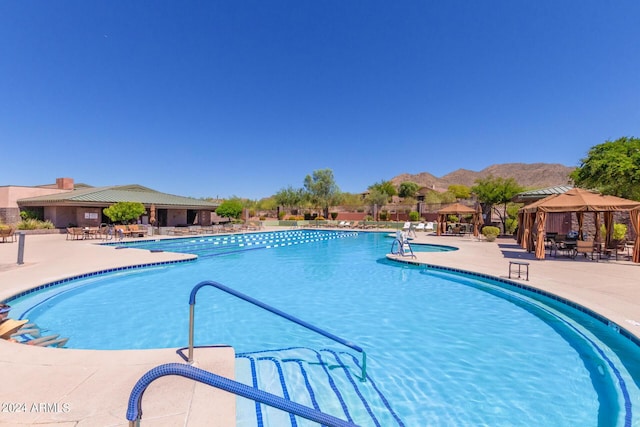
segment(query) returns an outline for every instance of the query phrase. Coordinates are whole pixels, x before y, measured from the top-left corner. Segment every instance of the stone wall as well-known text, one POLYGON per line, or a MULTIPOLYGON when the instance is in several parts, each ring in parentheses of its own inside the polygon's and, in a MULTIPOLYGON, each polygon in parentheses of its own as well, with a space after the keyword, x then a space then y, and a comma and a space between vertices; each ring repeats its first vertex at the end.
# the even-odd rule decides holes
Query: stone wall
POLYGON ((21 221, 20 214, 20 209, 11 207, 4 207, 0 209, 0 223, 9 224, 15 224, 21 221))

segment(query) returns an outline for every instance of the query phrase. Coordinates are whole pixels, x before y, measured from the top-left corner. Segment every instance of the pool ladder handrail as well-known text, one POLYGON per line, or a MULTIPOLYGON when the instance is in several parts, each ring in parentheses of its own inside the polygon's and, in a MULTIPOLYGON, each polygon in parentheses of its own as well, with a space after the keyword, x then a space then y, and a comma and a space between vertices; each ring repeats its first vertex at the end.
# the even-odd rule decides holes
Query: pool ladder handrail
POLYGON ((195 367, 191 365, 179 363, 168 363, 154 367, 146 373, 137 381, 130 394, 126 416, 130 427, 139 426, 142 418, 142 397, 148 386, 155 380, 164 376, 175 375, 191 379, 264 404, 307 419, 329 427, 357 427, 356 425, 317 410, 235 381, 195 367))
POLYGON ((197 284, 191 291, 189 301, 190 308, 189 319, 189 340, 188 363, 193 363, 194 337, 194 325, 196 294, 203 286, 212 286, 229 294, 246 301, 295 323, 330 339, 354 350, 362 354, 361 381, 366 383, 366 353, 361 347, 355 344, 319 328, 258 300, 219 283, 214 281, 204 281, 197 284))
POLYGON ((402 232, 398 232, 392 243, 391 250, 391 254, 403 256, 407 255, 405 249, 405 245, 409 248, 408 254, 413 258, 417 258, 412 249, 411 245, 409 241, 402 232), (398 247, 398 251, 394 253, 394 247, 397 243, 398 247))

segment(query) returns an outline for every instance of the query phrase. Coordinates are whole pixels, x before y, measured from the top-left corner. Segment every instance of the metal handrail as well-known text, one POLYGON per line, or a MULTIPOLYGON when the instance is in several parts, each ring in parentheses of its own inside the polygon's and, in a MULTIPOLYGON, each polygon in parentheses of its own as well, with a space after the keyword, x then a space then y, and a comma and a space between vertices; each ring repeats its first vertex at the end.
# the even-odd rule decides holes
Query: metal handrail
POLYGON ((163 376, 174 375, 185 377, 226 391, 267 405, 330 427, 358 427, 354 424, 340 419, 333 416, 252 387, 192 366, 178 363, 168 363, 153 368, 143 375, 135 385, 130 394, 126 416, 130 427, 139 426, 142 416, 142 397, 148 386, 155 380, 163 376))
POLYGON ((362 370, 361 381, 366 382, 366 353, 362 348, 353 343, 343 339, 282 311, 266 304, 247 295, 241 293, 217 282, 211 281, 203 281, 196 285, 191 291, 189 301, 190 306, 189 323, 189 341, 188 362, 193 363, 194 333, 194 324, 196 295, 199 289, 205 286, 212 286, 225 292, 255 305, 315 332, 356 351, 362 353, 362 370))
POLYGON ((405 256, 404 244, 406 244, 409 249, 409 253, 411 257, 416 258, 416 256, 413 251, 408 239, 405 239, 405 236, 399 231, 399 236, 395 238, 393 242, 392 241, 391 252, 392 254, 396 254, 401 256, 405 256), (398 251, 394 253, 394 247, 397 243, 398 247, 398 251))

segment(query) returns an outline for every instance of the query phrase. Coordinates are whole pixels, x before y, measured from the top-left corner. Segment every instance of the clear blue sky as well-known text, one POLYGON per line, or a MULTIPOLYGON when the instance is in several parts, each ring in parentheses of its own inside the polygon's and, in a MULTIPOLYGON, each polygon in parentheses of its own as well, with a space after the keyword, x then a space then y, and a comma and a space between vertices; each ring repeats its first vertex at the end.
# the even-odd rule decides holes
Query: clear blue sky
POLYGON ((66 176, 94 186, 137 183, 168 193, 197 197, 267 197, 288 186, 302 187, 305 176, 318 169, 331 168, 341 191, 361 192, 374 183, 404 173, 430 172, 439 177, 460 168, 478 171, 494 163, 543 162, 577 166, 590 147, 610 139, 640 134, 640 0, 426 0, 414 1, 338 0, 244 1, 20 1, 0 0, 0 185, 38 185, 66 176))

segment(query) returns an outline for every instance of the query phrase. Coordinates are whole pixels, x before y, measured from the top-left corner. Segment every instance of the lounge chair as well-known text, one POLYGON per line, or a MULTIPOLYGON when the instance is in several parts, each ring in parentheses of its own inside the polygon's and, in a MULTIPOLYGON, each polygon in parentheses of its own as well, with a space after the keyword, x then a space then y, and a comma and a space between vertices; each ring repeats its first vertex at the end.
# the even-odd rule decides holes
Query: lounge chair
POLYGON ((402 231, 409 231, 411 228, 411 222, 405 222, 402 228, 402 231))
POLYGON ((174 227, 173 229, 168 231, 169 234, 178 235, 187 235, 189 234, 189 230, 188 227, 174 227))
POLYGON ((68 338, 59 338, 59 335, 51 335, 43 337, 31 339, 27 339, 23 341, 17 341, 23 344, 44 347, 62 347, 68 342, 68 338))
POLYGON ((432 222, 427 222, 425 226, 425 231, 434 231, 435 229, 435 224, 432 222))
POLYGON ((17 335, 11 337, 11 340, 17 343, 35 346, 44 347, 62 347, 68 342, 69 338, 60 338, 58 334, 50 335, 42 337, 32 338, 21 338, 24 336, 20 334, 15 334, 17 335))
POLYGON ((132 232, 124 225, 115 225, 114 228, 114 232, 116 237, 120 239, 124 237, 130 237, 132 236, 132 232))
POLYGON ((420 223, 415 227, 414 231, 425 231, 425 223, 420 223))
POLYGON ((346 226, 347 221, 340 221, 337 225, 337 227, 341 228, 346 226))
POLYGON ((137 224, 133 224, 128 226, 129 235, 132 237, 142 237, 146 236, 147 232, 147 231, 146 227, 143 227, 137 224))
POLYGON ((28 320, 17 320, 9 318, 0 323, 0 339, 8 339, 24 326, 24 325, 28 323, 28 320))

